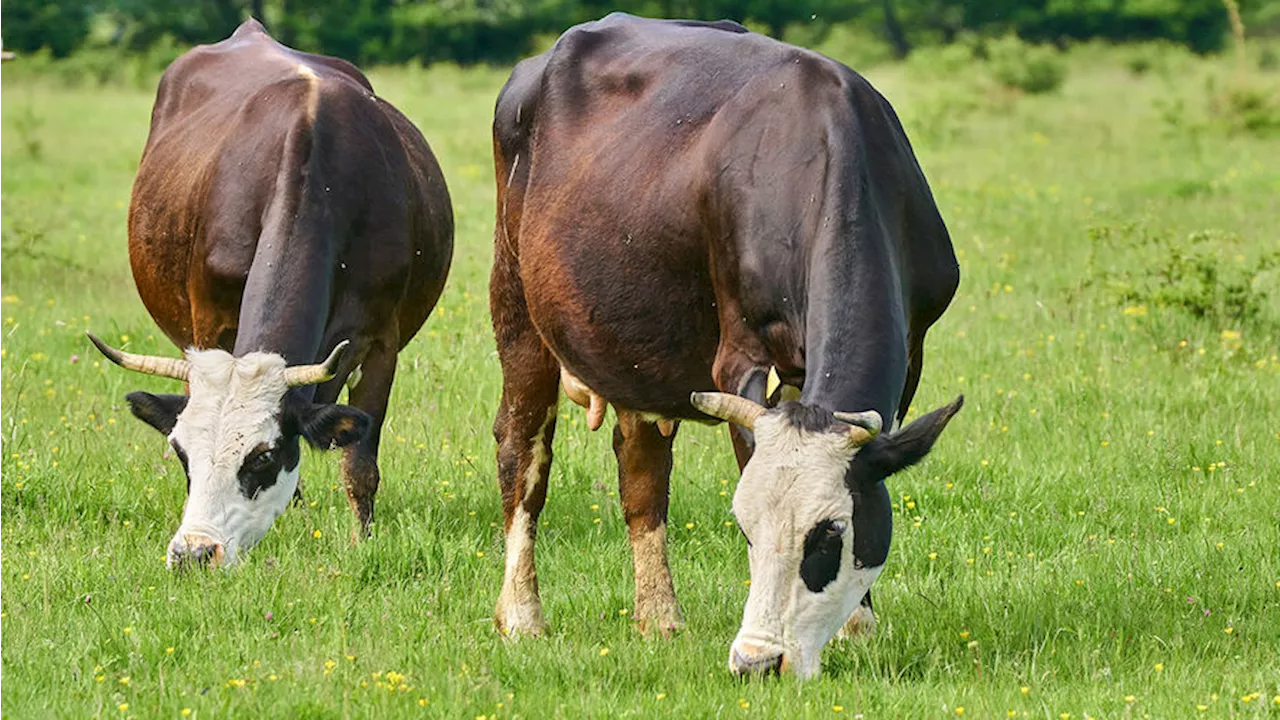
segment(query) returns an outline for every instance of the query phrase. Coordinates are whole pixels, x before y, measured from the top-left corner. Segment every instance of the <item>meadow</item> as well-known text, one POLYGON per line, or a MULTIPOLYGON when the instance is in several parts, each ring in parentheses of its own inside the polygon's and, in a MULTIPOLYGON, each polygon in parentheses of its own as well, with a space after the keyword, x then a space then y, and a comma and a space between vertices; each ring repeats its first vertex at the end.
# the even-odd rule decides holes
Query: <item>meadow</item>
POLYGON ((369 72, 376 89, 420 126, 444 166, 458 219, 456 261, 442 302, 402 357, 382 452, 383 477, 373 537, 352 543, 353 517, 337 478, 337 457, 308 451, 303 460, 304 503, 287 511, 241 565, 226 572, 171 574, 162 560, 185 496, 182 469, 159 435, 130 416, 122 395, 136 389, 176 393, 173 383, 111 367, 85 340, 85 329, 140 353, 176 355, 139 303, 127 265, 125 221, 131 183, 147 130, 154 81, 79 85, 6 63, 2 116, 3 198, 0 598, 4 716, 125 718, 552 717, 1180 718, 1280 717, 1280 164, 1280 137, 1249 121, 1227 97, 1241 76, 1274 92, 1276 73, 1168 49, 1084 47, 1071 52, 1059 92, 1026 96, 991 83, 976 61, 956 64, 940 53, 865 70, 902 117, 953 237, 964 277, 957 298, 930 335, 916 408, 923 412, 964 393, 968 401, 926 462, 888 481, 897 505, 893 550, 874 592, 881 629, 871 640, 831 643, 816 681, 736 682, 724 666, 748 590, 746 550, 729 512, 737 475, 725 428, 684 427, 676 448, 670 535, 672 572, 689 627, 670 640, 640 637, 630 619, 632 573, 608 432, 588 433, 583 411, 562 399, 549 496, 537 549, 549 637, 508 643, 489 620, 502 580, 501 514, 490 430, 501 381, 486 305, 494 213, 490 121, 504 69, 388 68, 369 72))

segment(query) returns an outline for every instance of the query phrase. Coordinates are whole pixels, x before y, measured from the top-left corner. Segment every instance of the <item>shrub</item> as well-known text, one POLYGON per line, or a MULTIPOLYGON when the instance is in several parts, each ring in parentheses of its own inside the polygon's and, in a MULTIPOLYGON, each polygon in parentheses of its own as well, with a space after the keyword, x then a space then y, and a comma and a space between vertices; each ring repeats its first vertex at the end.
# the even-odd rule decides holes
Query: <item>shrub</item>
POLYGON ((1250 262, 1239 252, 1243 243, 1238 237, 1213 231, 1198 231, 1180 239, 1167 232, 1125 226, 1092 228, 1089 233, 1094 244, 1094 257, 1113 255, 1116 250, 1137 252, 1143 259, 1136 270, 1103 270, 1096 275, 1105 285, 1113 301, 1119 306, 1170 309, 1208 322, 1215 328, 1251 326, 1270 330, 1280 326, 1280 297, 1274 294, 1280 267, 1280 251, 1265 252, 1250 262))
POLYGON ((13 127, 18 136, 21 147, 32 160, 39 160, 43 155, 43 142, 42 138, 45 121, 43 116, 37 114, 32 104, 23 104, 20 110, 13 114, 13 127))
POLYGON ((1047 46, 1026 44, 1012 34, 985 44, 989 59, 989 67, 994 78, 1003 85, 1030 94, 1038 94, 1056 91, 1065 79, 1066 67, 1057 50, 1047 46))
POLYGON ((1166 77, 1185 71, 1192 65, 1193 57, 1185 47, 1166 41, 1152 41, 1144 43, 1127 46, 1122 49, 1125 67, 1135 75, 1143 75, 1150 72, 1166 77))
POLYGON ((1257 85, 1238 84, 1221 95, 1214 104, 1216 113, 1230 130, 1258 135, 1269 135, 1280 131, 1280 103, 1275 99, 1276 93, 1257 85))
POLYGON ((803 42, 804 38, 797 34, 791 41, 807 46, 860 72, 874 66, 884 64, 894 59, 893 51, 889 44, 878 34, 870 30, 863 24, 850 22, 832 24, 821 41, 811 44, 803 42))
POLYGON ((966 73, 971 73, 983 63, 975 56, 974 48, 967 44, 954 43, 950 44, 917 48, 907 57, 906 66, 908 71, 923 78, 953 78, 966 73))

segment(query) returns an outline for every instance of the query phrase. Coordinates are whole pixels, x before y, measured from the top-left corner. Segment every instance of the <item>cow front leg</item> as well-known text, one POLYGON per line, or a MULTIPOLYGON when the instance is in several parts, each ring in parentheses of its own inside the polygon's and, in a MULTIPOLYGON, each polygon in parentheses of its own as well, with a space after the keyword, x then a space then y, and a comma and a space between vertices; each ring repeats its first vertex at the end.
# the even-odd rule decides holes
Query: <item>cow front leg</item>
MULTIPOLYGON (((761 405, 766 405, 768 368, 763 351, 756 342, 733 343, 722 340, 712 369, 714 382, 721 392, 737 394, 761 405), (753 348, 751 352, 737 349, 744 344, 753 348)), ((744 468, 754 451, 755 444, 752 432, 737 425, 729 424, 729 433, 740 471, 744 468)))
POLYGON ((839 633, 841 639, 866 638, 874 634, 877 624, 872 605, 871 593, 869 589, 858 607, 854 611, 844 625, 839 633))
POLYGON ((643 421, 633 413, 621 410, 614 430, 613 445, 618 464, 619 490, 633 554, 635 593, 634 617, 641 632, 647 634, 656 631, 665 636, 683 627, 684 621, 677 602, 667 558, 666 527, 669 502, 669 481, 672 468, 672 444, 677 429, 674 425, 666 436, 656 423, 643 421))
POLYGON ((359 523, 358 536, 353 530, 353 540, 368 536, 374 517, 374 503, 380 480, 378 457, 382 427, 386 415, 397 363, 397 353, 394 345, 380 342, 373 345, 360 363, 355 384, 349 387, 349 404, 369 414, 372 419, 369 433, 364 439, 343 449, 342 474, 349 503, 359 523))

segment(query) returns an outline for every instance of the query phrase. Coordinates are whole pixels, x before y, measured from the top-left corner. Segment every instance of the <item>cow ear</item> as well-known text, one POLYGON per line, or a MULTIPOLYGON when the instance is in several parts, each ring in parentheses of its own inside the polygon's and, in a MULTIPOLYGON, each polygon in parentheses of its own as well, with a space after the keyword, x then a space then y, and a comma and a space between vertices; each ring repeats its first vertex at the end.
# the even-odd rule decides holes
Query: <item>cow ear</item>
POLYGON ((922 460, 930 451, 936 440, 954 415, 962 408, 964 399, 962 394, 952 403, 937 409, 917 419, 898 432, 887 436, 879 436, 862 448, 854 459, 854 466, 862 466, 863 472, 858 473, 859 479, 879 481, 922 460))
POLYGON ((346 446, 358 442, 367 436, 372 425, 372 418, 363 411, 346 405, 328 404, 316 404, 299 411, 298 423, 300 434, 314 447, 323 450, 346 446))
POLYGON ((188 397, 184 395, 155 395, 145 392, 137 391, 127 395, 125 400, 129 403, 133 415, 167 436, 172 432, 178 417, 184 410, 188 401, 188 397))

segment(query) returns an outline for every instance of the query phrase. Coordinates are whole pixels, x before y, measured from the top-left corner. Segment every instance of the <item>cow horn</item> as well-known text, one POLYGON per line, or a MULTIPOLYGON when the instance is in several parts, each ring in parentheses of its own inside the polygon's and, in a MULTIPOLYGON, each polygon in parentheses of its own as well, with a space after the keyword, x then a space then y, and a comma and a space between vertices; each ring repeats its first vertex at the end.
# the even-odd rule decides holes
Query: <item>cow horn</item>
POLYGON ((285 379, 287 386, 294 387, 324 383, 336 376, 339 362, 342 354, 350 343, 348 340, 344 340, 336 345, 324 362, 317 364, 303 365, 291 367, 285 370, 285 379))
POLYGON ((879 413, 873 410, 858 412, 833 412, 833 416, 838 420, 850 425, 849 434, 850 443, 854 447, 859 447, 865 444, 878 435, 882 428, 882 419, 879 413))
POLYGON ((766 412, 766 408, 748 399, 735 395, 717 392, 693 392, 690 401, 695 408, 706 414, 732 423, 747 429, 752 429, 756 419, 766 412))
POLYGON ((134 354, 115 349, 91 333, 86 333, 88 337, 95 346, 103 355, 116 364, 124 368, 142 373, 184 381, 188 381, 190 368, 189 362, 184 359, 134 354))

